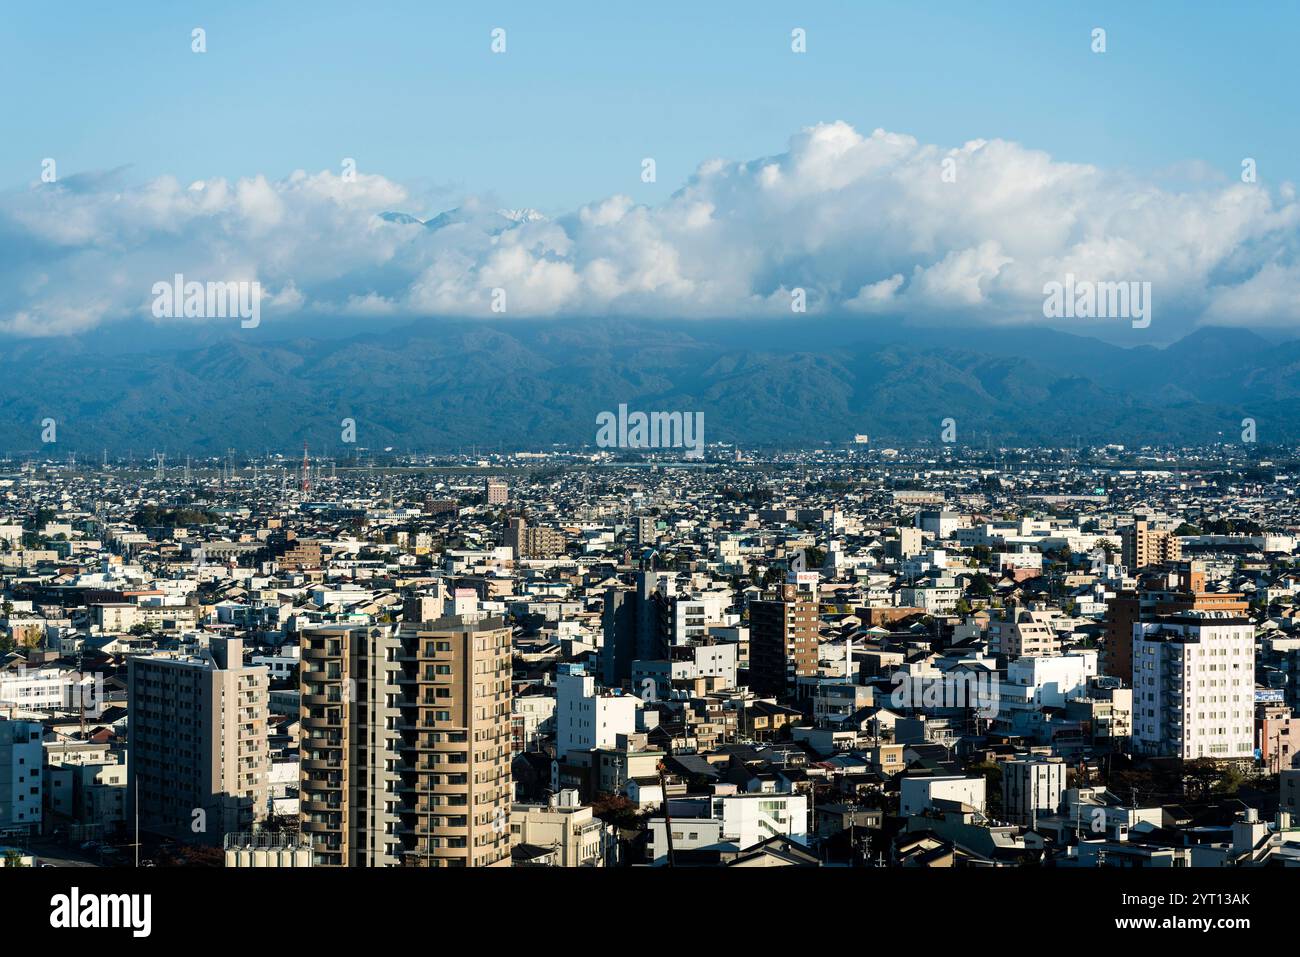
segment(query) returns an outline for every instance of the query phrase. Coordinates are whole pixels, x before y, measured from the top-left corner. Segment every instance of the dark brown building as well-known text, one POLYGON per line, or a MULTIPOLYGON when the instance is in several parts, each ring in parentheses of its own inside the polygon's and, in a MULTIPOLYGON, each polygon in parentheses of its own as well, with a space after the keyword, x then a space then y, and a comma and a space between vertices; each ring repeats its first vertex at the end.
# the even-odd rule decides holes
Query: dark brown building
POLYGON ((759 695, 768 696, 784 694, 793 688, 797 677, 816 675, 818 660, 818 597, 816 584, 786 582, 773 592, 750 604, 750 656, 749 685, 759 695))

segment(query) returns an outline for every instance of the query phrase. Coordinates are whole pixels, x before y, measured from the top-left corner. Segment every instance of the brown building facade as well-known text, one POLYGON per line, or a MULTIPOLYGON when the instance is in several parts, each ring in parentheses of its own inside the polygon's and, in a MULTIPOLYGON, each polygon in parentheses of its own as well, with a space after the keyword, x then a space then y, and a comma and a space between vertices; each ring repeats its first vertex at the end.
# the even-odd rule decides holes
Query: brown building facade
POLYGON ((750 653, 749 684, 756 694, 764 696, 781 695, 793 688, 798 677, 816 675, 818 659, 819 608, 816 583, 810 586, 788 581, 773 592, 750 604, 750 653))
POLYGON ((404 864, 415 866, 465 867, 509 866, 511 841, 509 819, 512 800, 511 755, 511 629, 499 618, 475 622, 462 618, 444 618, 437 621, 402 625, 400 748, 403 754, 401 788, 409 797, 401 807, 404 864))

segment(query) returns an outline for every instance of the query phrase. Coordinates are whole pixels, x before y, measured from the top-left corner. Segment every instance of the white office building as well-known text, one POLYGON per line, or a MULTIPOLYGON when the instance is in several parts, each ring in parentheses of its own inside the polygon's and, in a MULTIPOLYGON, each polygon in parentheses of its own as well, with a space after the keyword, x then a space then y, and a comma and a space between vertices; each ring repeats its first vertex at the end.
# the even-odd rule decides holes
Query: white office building
POLYGON ((1254 628, 1248 619, 1227 611, 1191 611, 1134 624, 1133 654, 1133 747, 1140 754, 1179 758, 1248 759, 1254 754, 1254 628))
POLYGON ((42 815, 43 797, 43 762, 42 725, 37 722, 0 720, 0 833, 29 832, 39 827, 42 815))

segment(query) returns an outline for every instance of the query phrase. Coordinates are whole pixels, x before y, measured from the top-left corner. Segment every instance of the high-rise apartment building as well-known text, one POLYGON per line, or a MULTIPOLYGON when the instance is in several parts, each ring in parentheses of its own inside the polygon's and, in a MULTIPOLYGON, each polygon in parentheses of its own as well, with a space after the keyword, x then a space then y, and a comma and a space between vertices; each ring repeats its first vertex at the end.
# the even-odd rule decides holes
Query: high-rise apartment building
POLYGON ((242 639, 212 638, 209 650, 197 656, 138 656, 128 659, 128 789, 129 815, 138 814, 141 829, 219 843, 227 833, 246 831, 266 815, 268 804, 268 669, 244 666, 242 639))
POLYGON ((1224 760, 1254 757, 1254 629, 1248 617, 1225 611, 1189 611, 1138 622, 1134 629, 1134 696, 1133 745, 1135 753, 1186 759, 1207 758, 1224 760))
POLYGON ((396 626, 352 627, 345 625, 305 629, 300 636, 301 660, 300 827, 313 847, 313 863, 318 866, 392 866, 401 862, 402 839, 398 833, 398 755, 391 749, 400 712, 397 704, 400 670, 396 626))
POLYGON ((510 861, 511 751, 511 631, 500 619, 443 618, 391 627, 319 628, 303 634, 302 827, 313 834, 316 864, 343 866, 508 866, 510 861))
POLYGON ((798 677, 817 674, 819 617, 817 572, 790 573, 786 583, 750 604, 749 683, 757 694, 767 696, 784 694, 794 686, 798 677))
POLYGON ((563 553, 565 546, 564 534, 556 529, 538 526, 529 526, 523 518, 510 518, 505 530, 503 545, 512 549, 512 556, 516 559, 547 559, 563 553))
POLYGON ((671 616, 675 589, 674 574, 649 570, 641 570, 634 573, 634 588, 618 586, 606 589, 602 613, 601 680, 607 686, 613 688, 630 679, 633 660, 662 660, 667 658, 672 626, 671 616))
POLYGON ((657 518, 653 516, 636 516, 632 521, 637 545, 644 547, 652 546, 656 542, 658 534, 657 525, 657 518))
POLYGON ((1136 520, 1133 525, 1121 529, 1122 561, 1130 572, 1136 572, 1140 568, 1179 561, 1181 557, 1181 543, 1172 531, 1157 529, 1144 520, 1136 520))
POLYGON ((488 505, 502 505, 508 503, 508 485, 504 480, 496 479, 487 479, 485 483, 485 489, 486 501, 488 505))
POLYGON ((407 796, 400 809, 405 863, 417 866, 510 866, 509 814, 513 796, 511 766, 511 629, 499 617, 474 621, 451 617, 401 627, 402 694, 398 746, 403 756, 400 789, 407 796))

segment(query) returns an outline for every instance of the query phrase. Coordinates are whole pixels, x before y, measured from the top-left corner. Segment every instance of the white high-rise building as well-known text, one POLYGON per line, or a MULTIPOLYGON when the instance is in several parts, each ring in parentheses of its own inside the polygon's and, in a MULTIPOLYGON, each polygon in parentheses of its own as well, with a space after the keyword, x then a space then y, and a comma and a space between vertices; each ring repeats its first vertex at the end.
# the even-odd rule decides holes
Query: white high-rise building
POLYGON ((1254 754, 1254 629, 1249 620, 1232 611, 1191 611, 1134 623, 1133 716, 1133 743, 1135 751, 1149 755, 1184 758, 1247 759, 1254 754))

